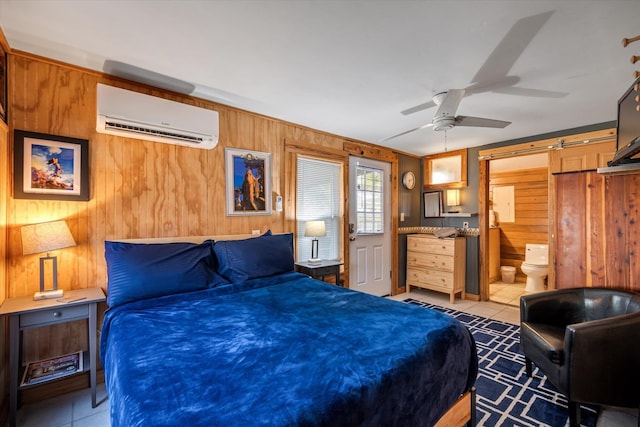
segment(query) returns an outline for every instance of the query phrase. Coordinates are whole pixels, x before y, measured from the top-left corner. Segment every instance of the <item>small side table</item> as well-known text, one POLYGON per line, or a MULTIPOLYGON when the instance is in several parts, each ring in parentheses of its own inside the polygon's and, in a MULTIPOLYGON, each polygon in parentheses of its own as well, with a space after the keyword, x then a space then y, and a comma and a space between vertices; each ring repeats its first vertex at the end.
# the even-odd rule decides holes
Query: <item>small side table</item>
POLYGON ((302 261, 295 263, 296 271, 324 281, 324 276, 331 275, 335 276, 336 285, 341 286, 340 277, 340 266, 343 265, 343 261, 334 260, 323 260, 318 263, 310 263, 307 261, 302 261))
MULTIPOLYGON (((23 388, 19 384, 22 367, 22 343, 23 331, 26 329, 68 322, 83 319, 87 319, 89 348, 84 357, 83 372, 89 371, 92 400, 92 407, 96 408, 97 332, 97 304, 106 298, 101 288, 88 288, 76 290, 65 291, 63 298, 70 302, 61 302, 56 299, 50 299, 34 301, 32 296, 6 299, 0 307, 0 315, 5 315, 9 317, 9 349, 10 379, 10 427, 16 427, 16 414, 18 406, 18 391, 23 388)), ((35 387, 39 384, 35 384, 24 387, 35 387)))

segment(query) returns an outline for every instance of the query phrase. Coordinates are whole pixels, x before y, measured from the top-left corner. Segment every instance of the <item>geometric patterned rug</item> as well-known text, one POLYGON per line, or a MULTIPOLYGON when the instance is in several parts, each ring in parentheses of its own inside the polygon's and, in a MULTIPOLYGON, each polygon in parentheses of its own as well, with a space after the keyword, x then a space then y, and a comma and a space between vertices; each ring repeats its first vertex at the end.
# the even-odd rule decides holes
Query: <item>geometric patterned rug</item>
MULTIPOLYGON (((563 427, 568 425, 567 401, 535 366, 532 378, 525 376, 524 357, 519 350, 519 326, 445 308, 413 299, 406 299, 404 302, 444 312, 459 320, 469 328, 476 342, 478 356, 479 370, 476 382, 477 427, 538 427, 542 426, 563 427)), ((595 408, 586 408, 582 405, 581 416, 581 426, 592 427, 596 426, 597 414, 595 408)))

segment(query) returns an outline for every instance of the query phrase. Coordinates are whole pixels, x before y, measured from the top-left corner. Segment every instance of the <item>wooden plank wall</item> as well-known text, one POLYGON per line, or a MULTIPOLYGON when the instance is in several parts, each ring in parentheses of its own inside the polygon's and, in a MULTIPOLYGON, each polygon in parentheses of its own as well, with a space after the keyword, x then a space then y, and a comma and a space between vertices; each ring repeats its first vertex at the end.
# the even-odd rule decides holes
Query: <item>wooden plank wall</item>
POLYGON ((555 231, 557 241, 555 267, 557 288, 582 287, 594 287, 598 286, 635 291, 640 291, 640 264, 637 260, 640 216, 638 201, 640 194, 640 175, 636 174, 612 176, 603 176, 594 171, 553 175, 556 182, 556 194, 555 201, 557 216, 555 231))
POLYGON ((632 175, 608 176, 604 178, 604 185, 599 187, 604 189, 604 202, 601 206, 600 212, 604 212, 604 223, 606 240, 603 244, 606 250, 606 281, 605 285, 608 287, 635 291, 640 292, 640 263, 638 259, 639 251, 638 243, 640 238, 640 207, 639 203, 640 191, 640 174, 630 174, 632 175))
POLYGON ((500 252, 501 266, 513 266, 517 268, 517 281, 524 281, 527 277, 520 271, 520 266, 524 260, 526 243, 548 244, 549 227, 548 204, 548 168, 537 168, 497 173, 490 173, 489 191, 492 192, 494 186, 514 186, 515 198, 515 222, 509 222, 497 223, 501 230, 500 245, 500 252))
MULTIPOLYGON (((224 147, 231 147, 272 153, 272 195, 285 195, 284 140, 342 151, 344 138, 217 104, 115 79, 98 73, 73 67, 25 54, 15 52, 9 55, 9 71, 10 129, 20 129, 89 140, 91 200, 87 202, 36 201, 7 198, 7 230, 8 236, 7 297, 32 295, 38 288, 38 255, 21 256, 20 229, 21 225, 59 219, 66 219, 78 245, 58 252, 59 282, 63 290, 98 286, 106 289, 106 268, 104 258, 104 239, 249 233, 253 230, 289 231, 284 212, 274 212, 269 216, 227 217, 225 206, 224 147), (205 150, 124 138, 95 133, 97 82, 105 83, 215 110, 220 113, 220 143, 215 149, 205 150)), ((86 339, 78 338, 77 325, 40 328, 26 338, 25 359, 35 359, 74 351, 86 346, 86 339)), ((2 182, 2 190, 12 194, 9 182, 2 182)), ((11 160, 13 151, 10 143, 6 152, 11 160)))

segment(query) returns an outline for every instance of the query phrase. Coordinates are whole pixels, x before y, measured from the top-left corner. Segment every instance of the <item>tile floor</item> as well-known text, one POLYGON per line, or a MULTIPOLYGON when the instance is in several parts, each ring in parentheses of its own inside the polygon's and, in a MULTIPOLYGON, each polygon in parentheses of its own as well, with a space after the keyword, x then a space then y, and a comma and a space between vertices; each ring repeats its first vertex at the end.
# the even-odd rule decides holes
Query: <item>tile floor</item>
MULTIPOLYGON (((109 412, 109 404, 104 385, 99 383, 97 394, 99 405, 92 409, 89 389, 71 393, 36 404, 25 405, 18 412, 17 420, 18 427, 110 427, 109 412)), ((493 301, 487 302, 480 302, 457 299, 452 306, 449 302, 449 297, 445 294, 418 289, 411 292, 390 297, 391 299, 400 300, 412 298, 509 323, 519 324, 519 306, 512 305, 515 297, 508 296, 506 291, 498 286, 495 299, 504 298, 505 304, 493 301)), ((599 417, 597 427, 634 427, 638 425, 637 411, 631 411, 626 409, 606 408, 599 417)))
POLYGON ((500 281, 498 281, 490 284, 490 301, 519 307, 519 298, 526 293, 525 290, 526 283, 524 282, 507 283, 500 281))
POLYGON ((91 394, 89 388, 75 392, 66 394, 35 404, 22 405, 17 414, 17 427, 110 427, 109 404, 104 383, 97 385, 97 400, 98 404, 96 408, 91 408, 91 394))

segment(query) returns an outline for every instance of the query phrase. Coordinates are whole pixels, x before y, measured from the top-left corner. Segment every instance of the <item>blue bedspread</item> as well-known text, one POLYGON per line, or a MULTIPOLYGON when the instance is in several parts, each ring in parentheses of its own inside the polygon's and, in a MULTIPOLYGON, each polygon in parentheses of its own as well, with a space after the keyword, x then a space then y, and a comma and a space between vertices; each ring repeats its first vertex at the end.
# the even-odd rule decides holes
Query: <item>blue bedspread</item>
POLYGON ((461 323, 442 313, 341 288, 294 273, 198 291, 133 302, 106 311, 101 339, 101 352, 110 404, 112 426, 358 426, 430 426, 474 383, 477 370, 477 358, 473 338, 461 323))

